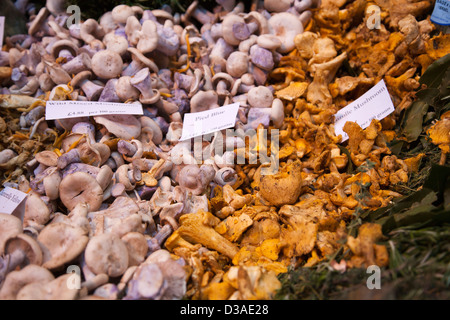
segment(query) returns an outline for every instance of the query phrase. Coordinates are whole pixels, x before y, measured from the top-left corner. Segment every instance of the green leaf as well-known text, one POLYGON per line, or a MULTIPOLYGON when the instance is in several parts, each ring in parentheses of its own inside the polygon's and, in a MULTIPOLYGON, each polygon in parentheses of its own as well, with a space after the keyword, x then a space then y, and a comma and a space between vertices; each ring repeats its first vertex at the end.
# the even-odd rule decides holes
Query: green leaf
POLYGON ((354 172, 353 162, 352 162, 350 153, 347 148, 344 147, 338 144, 340 151, 346 155, 348 159, 347 172, 349 174, 353 174, 354 172))
POLYGON ((416 141, 422 132, 423 128, 422 126, 424 117, 428 110, 429 106, 428 104, 422 101, 415 101, 411 106, 411 107, 406 110, 403 121, 402 125, 401 132, 408 142, 416 141))
POLYGON ((450 54, 447 55, 436 61, 429 66, 425 72, 421 77, 419 81, 420 84, 425 84, 429 88, 439 88, 440 85, 447 71, 450 66, 450 54))
POLYGON ((422 101, 432 106, 435 106, 437 101, 438 99, 439 101, 439 93, 440 93, 439 89, 435 88, 428 88, 420 90, 416 93, 416 97, 420 99, 422 101))

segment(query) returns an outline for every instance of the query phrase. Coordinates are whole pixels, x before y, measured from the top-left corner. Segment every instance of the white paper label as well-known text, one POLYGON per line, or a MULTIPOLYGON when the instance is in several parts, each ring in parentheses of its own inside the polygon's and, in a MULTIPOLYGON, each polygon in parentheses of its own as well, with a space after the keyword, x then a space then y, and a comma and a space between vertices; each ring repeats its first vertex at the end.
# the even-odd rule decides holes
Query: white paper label
POLYGON ((143 115, 143 111, 142 104, 138 103, 131 103, 129 104, 121 103, 85 101, 46 101, 46 120, 51 120, 71 118, 84 117, 108 115, 126 114, 129 115, 143 115))
POLYGON ((203 135, 215 132, 235 126, 237 114, 239 109, 240 103, 235 103, 225 106, 205 111, 193 113, 188 113, 184 115, 182 135, 179 141, 182 141, 203 135))
POLYGON ((0 45, 3 46, 4 31, 5 25, 5 18, 4 16, 0 16, 0 45))
POLYGON ((1 191, 0 192, 0 213, 11 214, 15 211, 27 196, 27 194, 15 189, 8 187, 7 187, 1 191))
POLYGON ((364 129, 368 127, 373 119, 381 120, 393 112, 395 109, 386 86, 384 80, 381 81, 359 98, 340 110, 335 115, 335 134, 337 135, 342 134, 342 143, 348 139, 348 135, 342 129, 347 121, 350 121, 358 123, 360 127, 364 129))

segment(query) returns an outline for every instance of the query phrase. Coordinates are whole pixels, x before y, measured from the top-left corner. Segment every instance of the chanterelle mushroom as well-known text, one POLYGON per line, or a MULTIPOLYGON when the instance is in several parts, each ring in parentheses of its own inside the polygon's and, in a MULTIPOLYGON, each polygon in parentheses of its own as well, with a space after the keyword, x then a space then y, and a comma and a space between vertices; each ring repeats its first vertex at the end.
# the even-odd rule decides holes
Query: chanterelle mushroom
POLYGON ((295 203, 300 195, 302 182, 301 169, 301 163, 297 161, 280 167, 280 171, 274 175, 267 175, 261 176, 260 187, 260 192, 263 198, 267 200, 272 204, 278 206, 295 203))
POLYGON ((171 250, 178 245, 180 236, 185 241, 195 244, 199 243, 209 248, 217 251, 232 259, 238 253, 238 248, 228 240, 215 231, 213 227, 217 226, 220 221, 219 219, 208 212, 198 211, 200 212, 187 214, 180 217, 180 228, 175 231, 166 241, 165 246, 170 250, 171 250))

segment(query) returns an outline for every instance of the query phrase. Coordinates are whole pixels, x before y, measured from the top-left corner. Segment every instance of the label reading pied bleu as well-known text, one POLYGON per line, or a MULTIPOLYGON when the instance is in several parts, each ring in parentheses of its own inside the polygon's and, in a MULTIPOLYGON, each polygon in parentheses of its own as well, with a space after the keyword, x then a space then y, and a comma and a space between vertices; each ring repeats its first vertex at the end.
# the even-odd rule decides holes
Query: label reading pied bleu
POLYGON ((5 18, 4 16, 0 16, 0 45, 3 46, 4 31, 5 25, 5 18))
POLYGON ((207 134, 215 132, 235 126, 236 118, 240 106, 239 102, 225 106, 205 111, 193 113, 188 113, 184 115, 182 135, 179 141, 182 141, 207 134))
POLYGON ((368 127, 373 119, 381 120, 393 112, 395 109, 386 86, 384 80, 381 81, 359 98, 340 110, 335 115, 335 134, 337 135, 342 134, 342 143, 348 139, 348 135, 342 130, 347 121, 357 122, 363 130, 368 127))
POLYGON ((143 111, 142 104, 138 103, 129 103, 131 104, 120 103, 85 101, 46 101, 46 120, 51 120, 82 117, 123 114, 132 115, 143 115, 143 111))
POLYGON ((12 214, 23 201, 27 196, 27 194, 15 189, 8 187, 7 187, 1 191, 0 192, 0 213, 11 214, 12 214))

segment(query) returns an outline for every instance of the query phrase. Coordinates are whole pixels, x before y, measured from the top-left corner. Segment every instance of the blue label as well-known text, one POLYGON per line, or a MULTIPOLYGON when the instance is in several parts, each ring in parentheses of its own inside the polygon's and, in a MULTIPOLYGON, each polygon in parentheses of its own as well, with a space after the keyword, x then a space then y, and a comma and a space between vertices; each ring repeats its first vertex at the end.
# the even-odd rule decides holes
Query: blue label
POLYGON ((437 24, 446 26, 450 25, 450 0, 436 0, 435 6, 433 12, 431 16, 431 21, 437 24))

